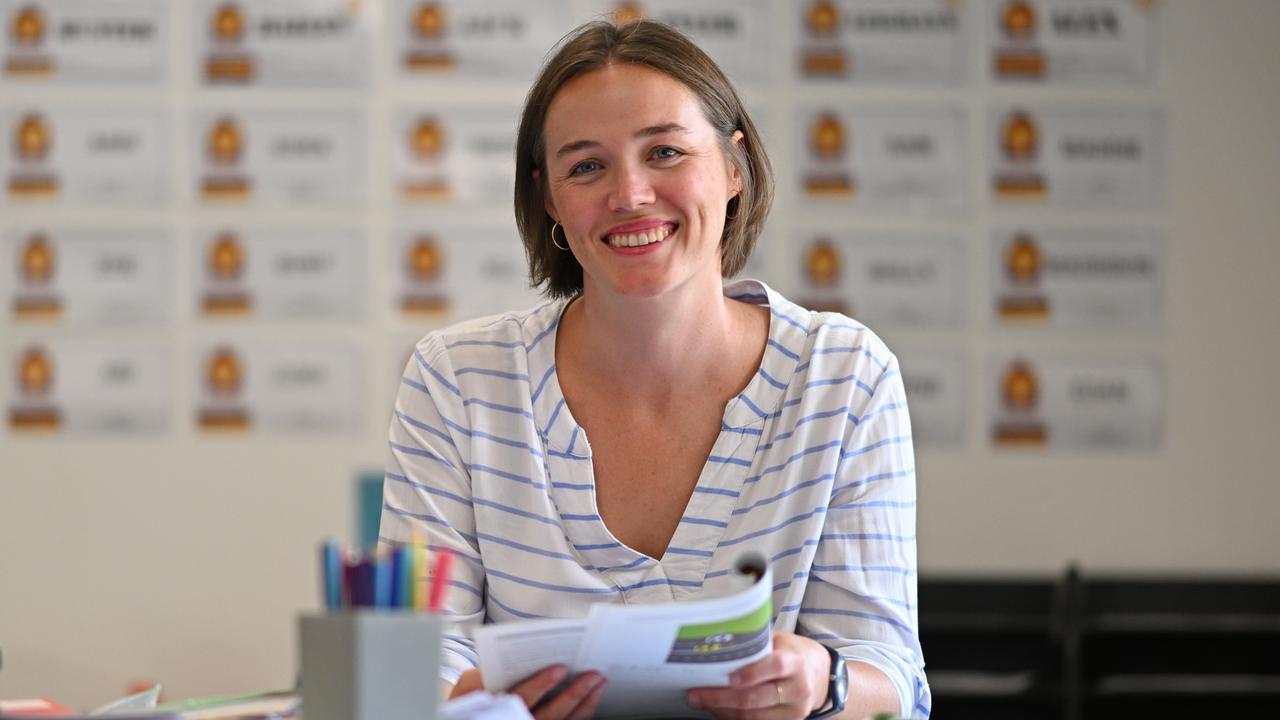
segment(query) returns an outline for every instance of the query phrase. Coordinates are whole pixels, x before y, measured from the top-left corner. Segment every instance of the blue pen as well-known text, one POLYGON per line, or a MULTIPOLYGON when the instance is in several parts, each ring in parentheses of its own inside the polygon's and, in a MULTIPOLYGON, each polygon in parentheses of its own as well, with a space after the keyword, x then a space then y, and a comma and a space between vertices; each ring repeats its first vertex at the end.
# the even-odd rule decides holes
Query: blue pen
POLYGON ((340 609, 342 594, 341 590, 343 571, 340 550, 337 543, 332 541, 327 541, 322 545, 321 553, 324 602, 327 609, 332 611, 340 609))
POLYGON ((382 608, 390 607, 392 603, 392 566, 391 559, 379 556, 376 552, 372 560, 374 592, 373 603, 375 607, 382 608))
POLYGON ((395 590, 395 607, 403 609, 412 607, 412 593, 414 578, 413 558, 410 548, 405 545, 397 545, 395 555, 395 572, 397 583, 395 590))

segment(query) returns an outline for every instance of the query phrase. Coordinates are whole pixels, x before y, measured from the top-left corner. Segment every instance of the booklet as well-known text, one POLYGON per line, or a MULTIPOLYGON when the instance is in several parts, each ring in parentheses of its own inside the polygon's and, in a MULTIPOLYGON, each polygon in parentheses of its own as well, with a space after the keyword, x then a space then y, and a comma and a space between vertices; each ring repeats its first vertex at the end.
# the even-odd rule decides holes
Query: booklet
POLYGON ((729 595, 676 603, 636 606, 596 603, 585 618, 536 620, 482 625, 474 631, 481 675, 489 692, 504 692, 537 671, 554 664, 564 664, 572 676, 590 670, 601 672, 609 682, 595 717, 687 717, 701 714, 689 708, 684 697, 690 688, 728 685, 730 673, 767 655, 772 649, 772 574, 763 555, 745 552, 735 563, 729 595))

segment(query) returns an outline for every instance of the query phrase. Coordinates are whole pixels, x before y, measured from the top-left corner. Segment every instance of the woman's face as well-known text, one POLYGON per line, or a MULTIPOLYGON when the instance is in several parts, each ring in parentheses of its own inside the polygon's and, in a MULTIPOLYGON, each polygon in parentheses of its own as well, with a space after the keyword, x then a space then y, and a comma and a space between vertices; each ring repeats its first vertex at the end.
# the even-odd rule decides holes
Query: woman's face
POLYGON ((640 65, 615 64, 573 79, 560 89, 547 111, 544 134, 546 153, 543 186, 546 210, 563 228, 572 251, 584 269, 584 291, 654 297, 697 277, 720 282, 720 243, 727 202, 741 190, 741 176, 722 150, 721 143, 692 92, 676 79, 640 65))

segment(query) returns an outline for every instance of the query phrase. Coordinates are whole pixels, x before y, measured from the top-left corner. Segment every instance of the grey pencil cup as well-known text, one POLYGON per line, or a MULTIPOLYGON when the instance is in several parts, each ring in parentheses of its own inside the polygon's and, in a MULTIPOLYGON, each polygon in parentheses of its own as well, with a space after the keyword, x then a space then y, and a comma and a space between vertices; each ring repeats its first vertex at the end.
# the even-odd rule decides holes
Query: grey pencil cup
POLYGON ((308 614, 299 618, 299 638, 303 710, 306 720, 434 720, 438 715, 439 691, 439 665, 442 618, 435 614, 385 610, 354 610, 327 614, 308 614))

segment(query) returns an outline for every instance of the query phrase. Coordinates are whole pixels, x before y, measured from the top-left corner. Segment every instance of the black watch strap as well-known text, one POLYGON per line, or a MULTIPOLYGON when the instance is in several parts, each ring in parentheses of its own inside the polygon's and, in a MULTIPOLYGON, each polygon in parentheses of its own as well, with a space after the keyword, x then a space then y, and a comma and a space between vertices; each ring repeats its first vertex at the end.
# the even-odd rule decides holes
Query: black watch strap
POLYGON ((836 650, 824 645, 830 657, 830 671, 827 698, 824 704, 820 708, 809 715, 810 719, 824 718, 835 715, 843 711, 846 705, 849 690, 847 665, 842 657, 836 650))

